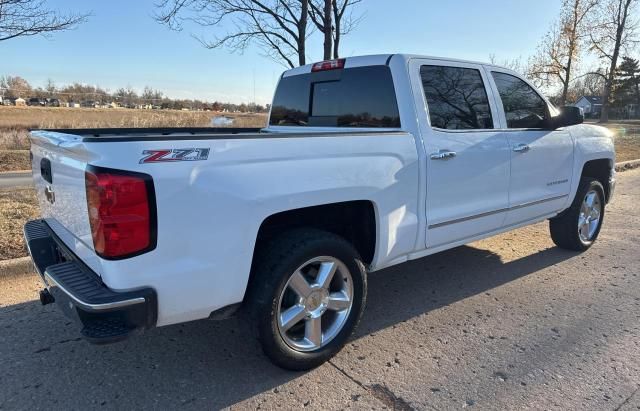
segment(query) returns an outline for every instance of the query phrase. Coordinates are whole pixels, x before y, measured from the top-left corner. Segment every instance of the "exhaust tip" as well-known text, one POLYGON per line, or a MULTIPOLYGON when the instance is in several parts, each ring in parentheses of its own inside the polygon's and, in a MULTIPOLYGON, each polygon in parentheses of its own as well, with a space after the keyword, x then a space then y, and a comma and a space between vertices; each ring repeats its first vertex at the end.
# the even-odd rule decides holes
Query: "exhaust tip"
POLYGON ((50 304, 56 301, 55 300, 55 299, 51 293, 46 289, 44 289, 39 292, 39 296, 41 304, 44 305, 50 304))

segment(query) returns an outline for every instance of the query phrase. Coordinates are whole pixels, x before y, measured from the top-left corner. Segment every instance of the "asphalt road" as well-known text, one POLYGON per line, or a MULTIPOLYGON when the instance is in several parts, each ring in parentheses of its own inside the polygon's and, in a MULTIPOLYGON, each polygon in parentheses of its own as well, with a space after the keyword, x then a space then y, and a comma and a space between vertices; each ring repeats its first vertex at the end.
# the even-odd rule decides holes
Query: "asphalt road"
POLYGON ((33 180, 31 172, 7 172, 5 173, 0 173, 0 188, 8 188, 24 186, 33 186, 33 180))
POLYGON ((555 248, 549 238, 546 222, 370 275, 369 300, 365 317, 351 343, 332 361, 309 373, 292 373, 273 367, 260 351, 257 341, 241 318, 221 322, 201 321, 158 329, 125 342, 108 346, 91 346, 78 338, 77 329, 52 306, 43 307, 34 300, 40 284, 35 276, 0 277, 0 409, 89 409, 174 408, 195 409, 238 408, 379 409, 384 407, 402 409, 592 409, 597 410, 640 409, 640 169, 620 174, 615 200, 609 207, 599 241, 586 253, 580 254, 555 248))

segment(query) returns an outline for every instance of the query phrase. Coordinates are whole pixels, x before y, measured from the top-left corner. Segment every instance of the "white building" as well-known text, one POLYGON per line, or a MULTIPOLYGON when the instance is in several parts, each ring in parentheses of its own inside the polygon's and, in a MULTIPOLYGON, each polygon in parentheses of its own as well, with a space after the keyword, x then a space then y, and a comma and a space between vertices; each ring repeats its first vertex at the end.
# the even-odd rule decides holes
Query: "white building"
POLYGON ((602 108, 602 101, 603 101, 601 96, 582 96, 572 105, 582 108, 584 113, 585 117, 596 117, 600 115, 602 108))

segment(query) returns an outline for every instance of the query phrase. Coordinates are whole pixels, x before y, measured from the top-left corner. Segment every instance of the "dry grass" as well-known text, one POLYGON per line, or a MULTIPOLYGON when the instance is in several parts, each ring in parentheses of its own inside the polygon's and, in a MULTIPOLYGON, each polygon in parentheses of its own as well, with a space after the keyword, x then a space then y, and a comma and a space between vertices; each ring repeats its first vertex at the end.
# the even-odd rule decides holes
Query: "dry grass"
POLYGON ((609 123, 606 127, 615 133, 614 139, 616 154, 616 161, 619 162, 640 159, 640 122, 634 121, 636 122, 616 123, 609 123))
POLYGON ((29 150, 0 150, 0 172, 10 171, 25 170, 30 170, 31 166, 29 156, 29 150))
POLYGON ((632 160, 640 159, 640 136, 635 136, 635 138, 616 138, 615 142, 616 158, 616 162, 620 162, 632 160))
POLYGON ((234 119, 232 127, 262 127, 266 125, 266 114, 221 113, 209 112, 198 112, 171 110, 111 109, 36 107, 22 107, 0 106, 0 129, 67 128, 133 127, 204 127, 211 126, 211 118, 223 115, 234 119))
POLYGON ((0 128, 0 150, 28 150, 30 146, 28 138, 28 129, 12 128, 0 128))
POLYGON ((9 171, 29 169, 28 151, 17 152, 17 150, 29 150, 28 129, 49 128, 64 128, 141 127, 210 127, 212 118, 224 115, 233 119, 232 127, 262 127, 266 125, 266 114, 221 113, 209 112, 197 112, 170 110, 105 109, 71 108, 10 107, 0 105, 0 171, 9 171))
POLYGON ((38 217, 40 212, 35 195, 35 191, 31 188, 9 189, 0 190, 0 260, 8 259, 26 256, 27 254, 22 235, 22 229, 25 222, 38 217))

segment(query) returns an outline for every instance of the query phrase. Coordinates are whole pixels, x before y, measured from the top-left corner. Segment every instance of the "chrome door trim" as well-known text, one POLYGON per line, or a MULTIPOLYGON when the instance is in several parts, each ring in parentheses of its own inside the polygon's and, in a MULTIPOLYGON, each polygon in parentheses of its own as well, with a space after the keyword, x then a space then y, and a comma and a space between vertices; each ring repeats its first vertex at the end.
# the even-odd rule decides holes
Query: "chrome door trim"
POLYGON ((438 228, 449 225, 463 222, 484 217, 508 211, 510 208, 502 208, 478 214, 474 215, 446 221, 430 225, 427 227, 430 229, 438 228))
POLYGON ((433 229, 438 228, 449 225, 463 222, 484 217, 500 213, 518 209, 539 204, 564 198, 568 196, 568 194, 563 195, 555 196, 539 200, 533 201, 520 204, 506 208, 502 208, 474 215, 451 220, 429 225, 427 229, 433 229))
POLYGON ((497 229, 491 230, 486 231, 461 238, 450 242, 441 243, 428 248, 432 249, 445 246, 449 244, 455 243, 459 243, 471 239, 482 239, 493 233, 499 234, 506 232, 515 227, 523 227, 530 224, 541 221, 543 219, 552 217, 558 214, 555 212, 550 213, 546 213, 533 218, 528 219, 520 222, 517 222, 503 226, 497 229))
POLYGON ((568 193, 563 195, 559 195, 543 199, 524 203, 509 207, 509 210, 514 210, 526 207, 543 203, 551 201, 558 200, 563 198, 568 197, 568 193))

